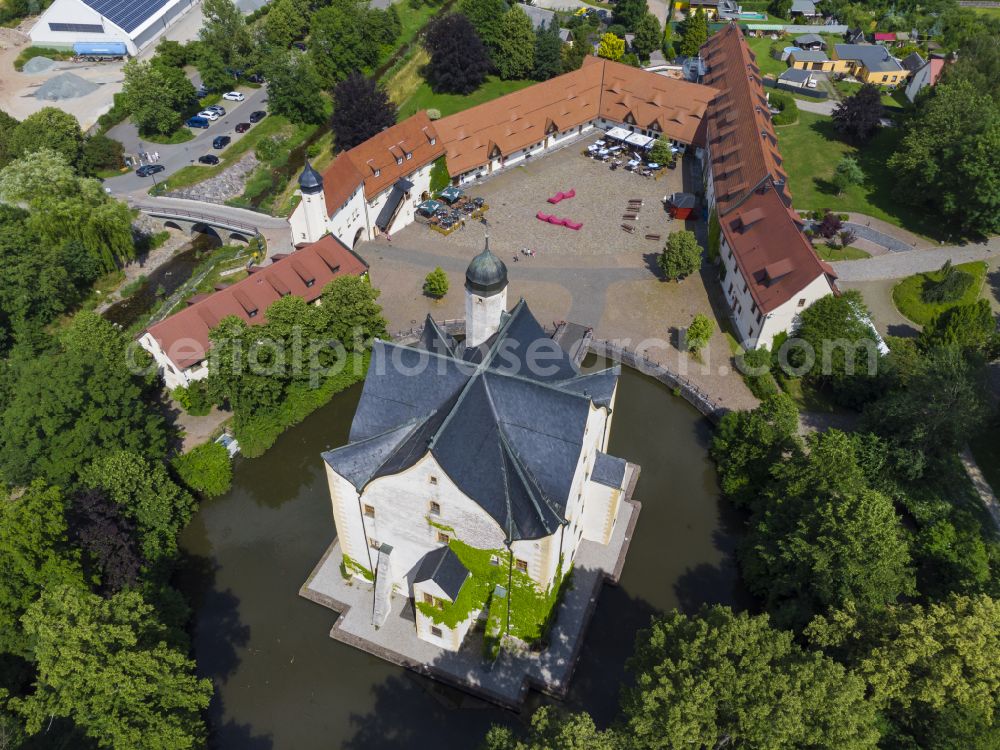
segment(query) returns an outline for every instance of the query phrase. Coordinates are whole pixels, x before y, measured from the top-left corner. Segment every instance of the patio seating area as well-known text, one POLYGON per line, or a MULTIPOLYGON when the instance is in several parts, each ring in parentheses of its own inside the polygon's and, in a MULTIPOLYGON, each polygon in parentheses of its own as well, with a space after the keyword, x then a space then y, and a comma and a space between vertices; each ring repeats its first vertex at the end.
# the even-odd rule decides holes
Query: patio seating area
POLYGON ((489 208, 484 199, 480 197, 470 197, 456 187, 448 187, 441 191, 437 199, 426 200, 418 206, 415 213, 417 222, 423 224, 440 233, 446 235, 463 226, 466 222, 480 219, 489 208))

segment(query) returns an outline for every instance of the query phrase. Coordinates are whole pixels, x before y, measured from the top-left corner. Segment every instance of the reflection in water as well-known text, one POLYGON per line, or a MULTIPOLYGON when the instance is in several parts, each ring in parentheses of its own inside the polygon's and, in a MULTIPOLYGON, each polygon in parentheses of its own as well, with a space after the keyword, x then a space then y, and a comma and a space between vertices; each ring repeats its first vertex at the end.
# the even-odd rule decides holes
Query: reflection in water
MULTIPOLYGON (((498 709, 330 639, 331 611, 299 598, 296 592, 333 538, 332 516, 319 452, 345 443, 361 390, 358 384, 288 433, 262 458, 237 461, 233 488, 225 497, 207 501, 180 539, 187 561, 179 580, 195 608, 194 646, 201 673, 213 679, 217 692, 210 711, 214 747, 238 750, 426 747, 430 737, 438 747, 476 747, 492 722, 518 722, 546 698, 534 694, 523 717, 498 709)), ((620 384, 609 451, 643 466, 636 496, 643 507, 619 588, 605 587, 588 632, 567 705, 589 710, 600 724, 613 718, 635 631, 647 625, 652 614, 676 607, 693 610, 703 601, 743 605, 733 558, 733 522, 721 516, 715 473, 705 454, 711 428, 698 414, 659 383, 625 369, 620 384)))

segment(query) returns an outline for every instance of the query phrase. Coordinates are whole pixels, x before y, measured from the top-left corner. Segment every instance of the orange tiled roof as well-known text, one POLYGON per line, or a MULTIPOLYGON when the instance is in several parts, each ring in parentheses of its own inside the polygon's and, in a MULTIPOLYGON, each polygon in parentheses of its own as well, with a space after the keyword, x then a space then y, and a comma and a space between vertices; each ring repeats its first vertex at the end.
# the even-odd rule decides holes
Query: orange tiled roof
POLYGON ((323 175, 324 191, 328 215, 334 213, 363 182, 366 199, 371 199, 400 179, 444 154, 444 148, 433 125, 424 110, 380 132, 354 148, 340 153, 323 175))
POLYGON ((756 187, 769 178, 774 182, 785 201, 790 205, 791 200, 767 101, 754 55, 747 45, 739 28, 732 23, 710 38, 700 51, 708 69, 703 81, 720 91, 709 107, 707 115, 707 137, 712 160, 715 196, 720 216, 740 204, 756 187))
POLYGON ((493 153, 508 155, 541 141, 551 132, 565 131, 599 117, 631 123, 642 129, 657 128, 669 137, 685 143, 696 142, 708 104, 716 92, 709 87, 669 78, 593 56, 585 58, 582 68, 449 116, 435 123, 447 150, 447 164, 451 176, 462 174, 485 164, 493 153))
POLYGON ((246 278, 210 295, 199 295, 189 300, 189 306, 147 329, 163 350, 179 368, 184 369, 205 359, 210 344, 209 333, 224 317, 234 315, 253 325, 263 324, 266 320, 265 312, 272 303, 284 296, 293 294, 311 302, 319 297, 324 287, 336 277, 351 274, 360 275, 368 269, 367 263, 332 235, 327 235, 319 241, 287 255, 273 259, 271 264, 259 268, 246 278))
POLYGON ((736 210, 730 212, 720 219, 722 231, 754 300, 765 315, 790 300, 815 279, 827 271, 790 212, 783 199, 772 184, 766 181, 763 186, 749 194, 736 210))

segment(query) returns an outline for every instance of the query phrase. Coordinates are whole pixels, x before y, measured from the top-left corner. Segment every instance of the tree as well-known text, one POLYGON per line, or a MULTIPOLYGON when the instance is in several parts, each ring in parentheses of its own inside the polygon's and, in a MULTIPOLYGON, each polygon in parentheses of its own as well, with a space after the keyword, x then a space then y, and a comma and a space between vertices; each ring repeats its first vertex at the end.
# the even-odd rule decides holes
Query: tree
POLYGON ((648 60, 651 52, 661 47, 664 37, 664 33, 657 18, 649 12, 645 12, 639 19, 635 27, 635 35, 632 45, 634 51, 642 61, 648 60))
POLYGON ((776 623, 786 627, 802 627, 815 615, 853 600, 862 608, 873 608, 895 601, 900 595, 914 592, 914 580, 909 553, 900 522, 890 497, 869 488, 850 437, 837 430, 809 435, 806 452, 771 468, 776 481, 767 488, 755 514, 742 553, 744 578, 752 592, 763 597, 776 623))
POLYGON ((11 141, 15 130, 19 121, 2 110, 0 110, 0 169, 7 165, 14 157, 12 151, 11 141))
POLYGON ((48 149, 41 149, 12 162, 0 171, 0 202, 27 205, 31 210, 26 224, 46 242, 57 245, 73 242, 77 243, 98 262, 103 270, 111 271, 121 263, 134 257, 135 251, 132 235, 132 213, 126 204, 115 200, 105 193, 100 182, 92 179, 77 178, 63 156, 48 149))
POLYGON ((486 50, 469 20, 460 14, 449 14, 432 21, 426 33, 424 43, 431 56, 426 68, 425 77, 435 93, 469 94, 474 91, 483 83, 490 68, 490 61, 486 50))
POLYGON ((995 724, 1000 704, 1000 604, 986 595, 971 597, 953 595, 940 603, 895 605, 877 613, 864 613, 850 606, 815 620, 806 631, 811 642, 837 653, 868 682, 872 704, 887 713, 904 735, 926 747, 991 747, 974 732, 978 725, 997 738, 995 724), (923 745, 928 736, 942 735, 946 742, 923 745), (955 739, 973 729, 968 743, 955 739))
POLYGON ((987 360, 993 359, 1000 354, 1000 329, 992 311, 988 300, 981 299, 972 304, 955 306, 933 317, 930 324, 924 327, 920 337, 920 348, 925 351, 931 351, 938 347, 956 346, 966 351, 976 352, 985 356, 987 360))
POLYGON ((838 237, 842 248, 848 248, 857 238, 857 233, 854 229, 849 228, 838 231, 838 237))
POLYGON ((126 517, 135 522, 142 556, 151 563, 172 557, 176 552, 176 536, 192 517, 195 503, 191 495, 173 481, 161 463, 149 461, 136 451, 120 451, 100 458, 83 470, 80 483, 84 488, 102 491, 119 506, 126 517))
POLYGON ((869 429, 889 440, 900 473, 911 479, 919 479, 935 462, 954 456, 967 439, 978 431, 988 413, 981 375, 957 347, 939 347, 930 351, 916 363, 915 369, 904 385, 896 387, 865 409, 864 420, 869 429))
POLYGON ((899 146, 887 163, 896 178, 895 188, 909 204, 931 212, 948 226, 956 231, 989 235, 1000 231, 1000 183, 994 177, 1000 173, 1000 104, 976 90, 968 80, 940 83, 919 105, 915 114, 907 123, 899 146))
POLYGON ((832 116, 835 128, 848 139, 856 143, 863 144, 870 140, 880 126, 880 121, 883 116, 883 106, 881 102, 881 93, 876 85, 870 84, 864 84, 856 93, 841 101, 834 110, 832 116))
MULTIPOLYGON (((131 373, 125 352, 130 343, 124 334, 93 313, 81 313, 62 336, 57 347, 21 364, 11 376, 10 395, 0 416, 0 474, 8 484, 25 484, 37 476, 59 486, 72 483, 84 467, 96 458, 121 450, 134 450, 152 457, 163 456, 166 450, 167 432, 163 419, 154 406, 157 395, 149 380, 131 373), (104 354, 112 344, 120 348, 121 356, 109 357, 104 354)), ((133 358, 141 366, 147 366, 148 357, 143 353, 133 358)))
POLYGON ((436 267, 435 269, 428 273, 424 281, 423 290, 426 295, 439 300, 447 294, 449 287, 449 283, 447 275, 440 267, 436 267))
POLYGON ((488 52, 489 58, 495 62, 499 51, 503 35, 502 28, 503 21, 509 7, 505 0, 462 0, 459 4, 459 13, 469 21, 488 52))
POLYGON ((614 61, 619 61, 624 54, 625 46, 624 40, 611 33, 606 33, 601 37, 598 49, 598 56, 614 61))
POLYGON ((293 41, 303 38, 308 30, 309 20, 309 10, 307 4, 298 0, 275 0, 269 7, 268 13, 263 20, 263 33, 266 43, 275 50, 287 50, 293 41))
POLYGON ((995 102, 1000 102, 1000 51, 996 44, 996 35, 980 30, 976 35, 969 38, 962 44, 958 59, 951 62, 943 71, 944 81, 950 83, 963 80, 969 82, 975 90, 991 96, 995 102))
POLYGON ((508 80, 528 78, 534 67, 535 34, 531 21, 522 9, 516 5, 512 5, 503 18, 501 25, 501 36, 498 47, 498 54, 494 56, 494 63, 502 79, 508 80))
POLYGON ((166 628, 156 620, 152 607, 135 591, 124 591, 107 600, 69 586, 55 586, 45 591, 29 609, 23 620, 26 632, 35 643, 34 654, 37 670, 34 692, 24 698, 10 700, 11 707, 25 718, 29 733, 41 731, 53 716, 70 718, 101 746, 121 750, 143 747, 159 750, 180 750, 202 746, 206 733, 200 713, 207 707, 212 694, 211 681, 194 676, 195 664, 178 648, 169 644, 166 628))
POLYGON ((637 31, 638 24, 647 12, 647 8, 646 3, 641 0, 620 0, 614 5, 613 20, 614 24, 620 24, 629 32, 637 31))
POLYGON ((206 90, 219 92, 229 90, 236 82, 236 76, 233 70, 226 62, 222 52, 208 44, 199 42, 195 48, 194 55, 194 62, 206 90))
POLYGON ((124 83, 122 91, 122 103, 141 133, 153 133, 168 134, 177 130, 182 124, 185 112, 189 110, 196 99, 194 86, 182 69, 155 64, 134 58, 124 65, 124 83))
POLYGON ((790 13, 792 4, 792 0, 772 0, 767 7, 768 12, 772 15, 780 19, 786 19, 790 18, 790 13))
POLYGON ((123 153, 123 146, 120 142, 99 133, 87 137, 84 141, 79 162, 79 170, 81 174, 88 176, 95 176, 99 171, 119 169, 124 166, 123 153))
POLYGON ((330 282, 322 293, 322 308, 326 316, 326 329, 334 339, 344 344, 348 351, 360 352, 370 347, 373 338, 387 338, 386 321, 382 314, 382 308, 376 303, 381 292, 370 285, 368 281, 357 276, 341 276, 330 282))
POLYGON ((823 218, 816 228, 816 232, 822 237, 829 240, 834 238, 841 230, 842 226, 842 222, 839 216, 829 211, 824 214, 823 218))
POLYGON ((322 8, 314 13, 311 22, 309 40, 309 54, 316 70, 326 85, 331 85, 346 78, 352 71, 362 71, 374 67, 379 59, 382 45, 391 43, 393 39, 387 37, 387 27, 375 22, 382 18, 381 11, 371 9, 361 0, 336 0, 332 4, 322 8))
POLYGON ((64 496, 59 489, 46 486, 43 482, 35 481, 18 497, 7 496, 0 504, 0 652, 29 658, 32 646, 20 625, 21 617, 46 588, 68 585, 83 589, 84 585, 78 554, 70 545, 64 496))
POLYGON ((658 259, 658 264, 665 277, 669 280, 679 280, 698 271, 701 265, 701 257, 702 251, 693 232, 685 230, 670 232, 663 252, 658 259))
POLYGON ((689 351, 695 352, 703 348, 708 344, 714 331, 714 325, 711 319, 706 316, 701 314, 696 314, 686 331, 686 344, 689 351))
POLYGON ((167 68, 182 68, 189 63, 186 45, 162 36, 155 49, 155 53, 151 61, 156 65, 160 65, 167 68))
POLYGON ((75 166, 79 160, 83 139, 79 124, 74 116, 54 107, 45 107, 30 115, 17 125, 8 144, 12 159, 16 159, 44 149, 55 151, 64 157, 67 164, 75 166))
POLYGON ((879 737, 874 709, 865 698, 865 682, 829 658, 796 645, 792 633, 772 628, 766 615, 752 616, 717 606, 703 609, 696 617, 675 612, 654 619, 649 629, 640 632, 629 668, 635 675, 635 685, 623 691, 624 732, 634 747, 663 749, 689 747, 712 748, 733 747, 766 748, 834 747, 855 750, 875 748, 879 737))
POLYGON ((669 140, 660 137, 654 142, 649 154, 649 158, 654 162, 660 164, 667 164, 674 160, 674 155, 669 140))
POLYGON ((99 581, 98 592, 106 596, 114 594, 126 587, 134 586, 138 580, 143 561, 136 542, 134 522, 123 513, 122 509, 101 490, 91 489, 74 493, 69 514, 71 538, 84 554, 85 569, 90 572, 90 577, 99 581))
POLYGON ((551 706, 544 706, 533 714, 528 735, 524 740, 518 739, 508 727, 495 725, 489 731, 483 744, 483 750, 549 750, 555 748, 570 750, 609 750, 624 749, 623 739, 613 730, 598 730, 590 716, 586 712, 564 716, 551 706))
POLYGON ((680 55, 686 57, 694 57, 698 55, 701 48, 708 39, 708 28, 707 19, 700 6, 695 13, 689 13, 684 22, 682 37, 678 50, 680 55))
POLYGON ((556 76, 562 73, 562 43, 557 25, 554 21, 551 25, 542 24, 535 33, 534 54, 534 65, 531 75, 534 80, 543 81, 556 76))
POLYGON ((316 93, 323 88, 323 82, 308 56, 301 55, 293 51, 283 51, 267 61, 264 73, 268 83, 269 108, 272 113, 287 117, 291 122, 299 124, 318 124, 327 118, 323 98, 316 93))
MULTIPOLYGON (((199 32, 201 43, 200 57, 204 53, 204 61, 217 60, 233 81, 239 73, 249 67, 253 52, 253 44, 243 14, 232 0, 204 0, 202 7, 203 22, 199 32)), ((214 80, 210 84, 202 74, 203 83, 210 88, 216 88, 213 84, 224 83, 220 80, 214 80)))
POLYGON ((378 86, 374 78, 367 78, 354 70, 350 75, 338 84, 333 91, 334 110, 331 123, 336 147, 342 150, 349 150, 396 123, 397 111, 384 90, 378 86))
POLYGON ((177 456, 173 461, 173 465, 179 477, 188 487, 209 497, 222 495, 229 490, 232 482, 232 473, 231 460, 225 447, 214 441, 197 446, 187 453, 177 456))
POLYGON ((972 274, 954 267, 949 258, 942 266, 935 278, 926 278, 920 293, 922 300, 927 303, 939 303, 956 302, 961 299, 975 282, 975 278, 972 274))
POLYGON ((727 412, 721 419, 713 437, 710 454, 717 465, 723 493, 736 507, 752 507, 769 478, 771 466, 797 446, 796 433, 799 425, 798 412, 794 402, 785 394, 781 393, 765 398, 755 410, 727 412))
POLYGON ((840 195, 849 187, 853 185, 860 184, 864 178, 864 174, 855 159, 851 157, 843 157, 836 167, 832 181, 837 190, 837 194, 840 195))
POLYGON ((875 387, 880 355, 875 332, 870 322, 870 314, 859 292, 850 290, 840 295, 826 295, 801 312, 788 355, 789 363, 818 387, 829 391, 838 403, 856 408, 871 397, 871 389, 875 387))

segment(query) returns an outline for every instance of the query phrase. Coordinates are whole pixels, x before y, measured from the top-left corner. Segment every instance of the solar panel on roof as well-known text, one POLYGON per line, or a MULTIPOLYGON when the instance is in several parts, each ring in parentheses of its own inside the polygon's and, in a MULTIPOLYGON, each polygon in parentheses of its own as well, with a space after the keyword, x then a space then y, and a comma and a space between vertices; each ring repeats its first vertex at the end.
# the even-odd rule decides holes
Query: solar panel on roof
POLYGON ((82 0, 85 4, 125 31, 130 33, 140 26, 168 3, 171 0, 82 0))

